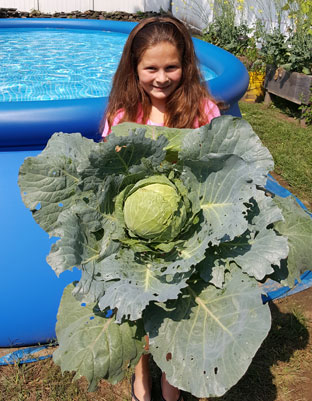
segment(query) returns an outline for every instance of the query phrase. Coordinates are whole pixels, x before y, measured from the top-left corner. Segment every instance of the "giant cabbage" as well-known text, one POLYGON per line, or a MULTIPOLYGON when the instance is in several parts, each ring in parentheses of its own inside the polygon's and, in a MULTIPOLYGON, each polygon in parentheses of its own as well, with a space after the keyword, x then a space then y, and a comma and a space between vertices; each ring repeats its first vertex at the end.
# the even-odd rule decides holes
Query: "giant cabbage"
POLYGON ((273 169, 272 157, 245 120, 228 116, 213 119, 212 124, 193 130, 143 126, 127 123, 115 127, 106 142, 97 143, 78 134, 55 133, 41 154, 26 159, 20 169, 19 183, 24 203, 31 211, 36 222, 51 236, 58 238, 46 259, 57 275, 76 267, 81 270, 81 280, 65 288, 58 312, 56 330, 59 345, 53 359, 63 371, 76 371, 76 378, 86 376, 92 391, 98 382, 102 377, 114 383, 122 378, 127 367, 136 364, 144 350, 145 334, 149 335, 150 351, 158 366, 165 372, 170 383, 199 397, 221 396, 242 377, 269 330, 271 322, 269 307, 262 302, 260 283, 270 276, 291 286, 311 256, 311 219, 304 211, 296 212, 288 200, 274 200, 264 189, 268 172, 273 169), (290 230, 293 240, 299 227, 301 241, 286 241, 290 230), (289 229, 289 216, 295 216, 296 226, 289 229))

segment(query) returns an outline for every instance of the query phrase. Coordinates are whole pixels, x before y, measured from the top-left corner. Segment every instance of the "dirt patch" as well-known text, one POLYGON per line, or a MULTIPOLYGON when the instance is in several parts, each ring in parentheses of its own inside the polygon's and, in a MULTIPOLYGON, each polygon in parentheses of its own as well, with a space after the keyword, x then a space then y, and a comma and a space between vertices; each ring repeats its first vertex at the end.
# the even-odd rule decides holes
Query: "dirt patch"
MULTIPOLYGON (((308 335, 306 347, 300 350, 296 350, 292 360, 287 363, 286 362, 282 362, 276 367, 275 378, 277 385, 283 384, 283 387, 288 389, 287 394, 281 394, 277 401, 312 401, 312 288, 291 296, 287 297, 284 299, 275 301, 276 305, 282 313, 287 313, 292 312, 295 318, 305 326, 308 332, 308 335)), ((302 335, 305 335, 302 330, 302 335)))

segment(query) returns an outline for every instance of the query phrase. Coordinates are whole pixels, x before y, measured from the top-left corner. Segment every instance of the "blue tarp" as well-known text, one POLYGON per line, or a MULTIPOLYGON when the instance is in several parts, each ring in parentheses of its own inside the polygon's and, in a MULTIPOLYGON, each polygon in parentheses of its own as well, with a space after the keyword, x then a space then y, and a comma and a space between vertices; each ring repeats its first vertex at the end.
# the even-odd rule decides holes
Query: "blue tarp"
MULTIPOLYGON (((274 299, 281 298, 294 294, 308 288, 312 286, 312 271, 309 270, 302 274, 300 278, 300 283, 296 279, 295 285, 291 290, 288 286, 283 286, 273 280, 269 280, 264 283, 262 287, 266 295, 263 295, 263 301, 264 303, 274 299)), ((289 196, 294 196, 292 193, 278 183, 273 177, 269 175, 266 186, 267 190, 281 197, 285 198, 289 196)), ((298 198, 294 197, 298 203, 303 209, 307 210, 306 206, 301 202, 298 198)))
POLYGON ((32 355, 44 350, 51 346, 44 345, 46 346, 44 346, 30 347, 14 351, 0 358, 0 366, 17 364, 21 364, 35 362, 49 358, 52 356, 52 353, 47 353, 46 355, 37 357, 32 355))

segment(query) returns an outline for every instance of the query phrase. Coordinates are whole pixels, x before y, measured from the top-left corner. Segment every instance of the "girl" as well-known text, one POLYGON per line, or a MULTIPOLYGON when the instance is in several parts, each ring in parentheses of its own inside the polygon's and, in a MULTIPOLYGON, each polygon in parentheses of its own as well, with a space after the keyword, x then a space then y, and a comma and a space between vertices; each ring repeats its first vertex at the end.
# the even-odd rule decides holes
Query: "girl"
MULTIPOLYGON (((209 123, 215 117, 220 115, 219 109, 209 94, 198 67, 191 36, 182 22, 172 17, 164 16, 145 19, 132 30, 125 45, 119 65, 114 78, 104 122, 103 137, 107 136, 111 131, 111 127, 122 122, 135 122, 144 124, 180 128, 196 128, 209 123)), ((148 354, 142 356, 136 367, 132 380, 132 401, 151 401, 151 380, 149 372, 148 354)), ((163 372, 161 379, 162 398, 166 401, 182 401, 181 391, 170 385, 163 372)))

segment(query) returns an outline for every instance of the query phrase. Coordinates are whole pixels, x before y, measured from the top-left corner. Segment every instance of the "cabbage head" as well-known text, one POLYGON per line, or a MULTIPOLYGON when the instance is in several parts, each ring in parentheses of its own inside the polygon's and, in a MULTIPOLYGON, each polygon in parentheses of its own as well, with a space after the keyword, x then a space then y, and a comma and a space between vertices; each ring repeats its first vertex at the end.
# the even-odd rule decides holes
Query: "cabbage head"
POLYGON ((273 169, 272 157, 245 120, 228 116, 213 119, 211 124, 194 130, 144 126, 128 123, 116 126, 106 142, 97 143, 78 134, 55 133, 39 156, 26 158, 19 172, 19 183, 24 203, 31 211, 36 222, 51 236, 56 237, 47 260, 57 275, 76 267, 81 270, 81 279, 65 288, 58 312, 56 330, 59 346, 54 355, 54 361, 65 371, 76 371, 76 378, 86 376, 92 391, 103 377, 114 384, 123 378, 126 366, 135 365, 144 351, 145 335, 149 335, 150 351, 157 365, 165 372, 170 383, 198 397, 222 396, 243 376, 270 328, 271 320, 268 304, 263 304, 260 282, 272 276, 278 281, 291 285, 304 269, 306 260, 311 259, 311 218, 302 211, 298 211, 286 201, 273 199, 264 189, 268 172, 273 169), (301 229, 300 244, 293 240, 295 230, 301 229), (301 248, 298 259, 298 244, 301 248))
POLYGON ((121 199, 125 202, 118 202, 121 207, 120 213, 124 215, 124 222, 130 236, 132 236, 156 242, 172 241, 181 232, 186 221, 186 206, 181 195, 178 190, 172 182, 164 176, 152 176, 152 177, 138 181, 130 190, 128 186, 127 196, 126 199, 121 199))

